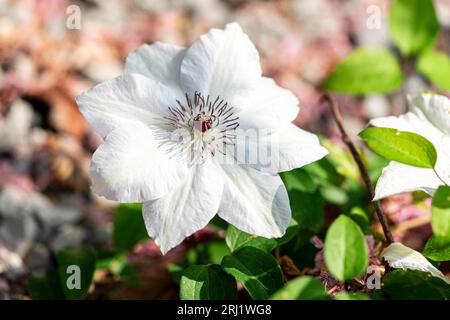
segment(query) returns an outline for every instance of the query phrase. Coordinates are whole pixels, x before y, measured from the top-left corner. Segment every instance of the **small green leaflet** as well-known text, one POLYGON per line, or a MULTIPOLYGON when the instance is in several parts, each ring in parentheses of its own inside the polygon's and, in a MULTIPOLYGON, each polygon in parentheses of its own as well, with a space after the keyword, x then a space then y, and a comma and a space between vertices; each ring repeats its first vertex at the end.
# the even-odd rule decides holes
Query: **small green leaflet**
POLYGON ((400 131, 396 129, 376 127, 371 127, 362 131, 359 135, 368 145, 374 152, 386 158, 387 159, 422 168, 432 168, 435 166, 437 159, 437 153, 435 148, 432 143, 425 138, 417 134, 410 132, 400 131))
POLYGON ((231 276, 223 271, 220 265, 211 264, 213 265, 194 265, 187 268, 182 274, 180 282, 180 299, 185 300, 224 300, 237 299, 237 288, 235 279, 231 276))
POLYGON ((343 281, 353 279, 364 273, 368 264, 368 248, 363 233, 357 224, 351 219, 344 215, 340 215, 331 225, 328 230, 325 239, 324 256, 325 264, 332 275, 338 280, 343 281))

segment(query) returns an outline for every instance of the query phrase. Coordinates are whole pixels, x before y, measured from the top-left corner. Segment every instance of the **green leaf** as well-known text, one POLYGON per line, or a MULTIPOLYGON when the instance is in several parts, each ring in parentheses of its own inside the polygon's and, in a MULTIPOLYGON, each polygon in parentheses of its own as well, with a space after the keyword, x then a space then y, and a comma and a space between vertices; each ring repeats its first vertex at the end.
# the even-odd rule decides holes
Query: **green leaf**
POLYGON ((94 274, 96 263, 96 254, 94 249, 88 247, 81 249, 73 249, 69 248, 61 250, 57 255, 58 269, 62 290, 66 298, 70 300, 75 300, 84 299, 86 296, 94 274))
POLYGON ((175 282, 175 283, 179 285, 181 280, 182 275, 184 271, 182 267, 182 266, 175 264, 169 263, 167 266, 167 270, 170 274, 175 282))
POLYGON ((368 145, 374 152, 390 160, 392 160, 417 167, 428 168, 433 168, 437 160, 437 153, 435 148, 432 143, 425 138, 417 134, 410 132, 400 131, 396 129, 375 127, 371 127, 362 131, 359 135, 368 145))
POLYGON ((61 287, 59 276, 56 270, 51 270, 43 277, 35 277, 30 274, 27 279, 27 287, 30 294, 33 300, 63 300, 65 297, 61 287))
POLYGON ((295 237, 297 233, 299 230, 299 225, 294 216, 292 218, 289 225, 288 226, 284 235, 280 238, 276 238, 277 244, 280 246, 288 242, 295 237))
POLYGON ((350 151, 344 146, 337 144, 333 141, 328 139, 322 139, 321 143, 329 152, 328 156, 338 172, 343 176, 350 179, 354 180, 359 181, 360 177, 360 173, 358 167, 353 158, 350 151))
POLYGON ((423 251, 422 254, 426 257, 432 260, 437 261, 449 261, 450 259, 450 243, 444 239, 434 236, 432 236, 427 242, 423 251))
POLYGON ((276 293, 272 295, 271 299, 274 300, 329 300, 330 298, 326 292, 323 284, 319 280, 314 278, 310 276, 304 276, 292 280, 287 283, 283 288, 279 289, 276 293))
POLYGON ((431 274, 414 270, 394 270, 394 271, 387 273, 383 279, 382 293, 387 299, 402 300, 439 300, 450 299, 450 286, 441 279, 431 276, 431 274))
POLYGON ((299 168, 291 171, 279 173, 288 191, 295 190, 299 190, 304 192, 308 192, 312 193, 317 189, 317 185, 312 178, 310 173, 309 173, 303 168, 299 168))
POLYGON ((313 231, 319 231, 322 226, 324 218, 323 205, 324 207, 323 201, 319 193, 308 193, 296 190, 289 192, 289 197, 293 216, 298 223, 299 227, 313 231))
POLYGON ((113 238, 114 246, 117 251, 128 251, 132 249, 134 245, 141 241, 149 238, 145 226, 142 214, 142 204, 120 204, 117 208, 115 213, 113 227, 113 238))
POLYGON ((361 48, 354 51, 340 63, 325 81, 323 86, 327 89, 341 93, 354 94, 381 93, 391 92, 400 87, 403 81, 403 76, 398 62, 394 56, 387 50, 379 48, 361 48))
POLYGON ((182 274, 180 284, 180 299, 185 300, 224 300, 237 299, 237 288, 235 279, 223 271, 219 265, 211 264, 213 265, 196 265, 188 267, 182 274))
POLYGON ((316 233, 306 230, 300 230, 291 240, 280 247, 280 255, 289 257, 297 268, 301 270, 307 268, 314 268, 315 264, 315 258, 319 250, 315 247, 311 240, 316 233))
POLYGON ((364 273, 368 264, 368 248, 363 233, 357 224, 351 219, 344 215, 340 215, 331 225, 328 230, 325 238, 324 259, 327 267, 331 274, 337 279, 343 281, 353 279, 364 273))
POLYGON ((368 296, 364 294, 360 293, 341 293, 334 298, 337 300, 370 300, 368 296))
POLYGON ((244 246, 250 246, 258 248, 265 251, 272 251, 275 247, 277 245, 277 241, 274 239, 269 239, 253 235, 248 234, 242 231, 231 225, 229 225, 227 231, 225 240, 228 247, 232 252, 244 246))
POLYGON ((433 233, 438 237, 442 239, 446 242, 450 243, 450 186, 440 186, 434 196, 432 204, 432 223, 433 233))
POLYGON ((432 83, 438 86, 442 89, 446 90, 450 90, 450 58, 446 54, 433 50, 428 50, 421 54, 419 58, 417 63, 417 67, 418 71, 428 78, 432 83))
POLYGON ((239 281, 240 281, 253 299, 267 299, 277 290, 283 285, 281 270, 274 257, 268 253, 260 249, 253 247, 243 247, 224 257, 222 264, 225 271, 233 276, 239 281))
POLYGON ((399 48, 402 53, 407 56, 417 53, 429 47, 434 41, 439 31, 439 25, 432 0, 393 0, 390 8, 389 17, 389 31, 394 42, 399 48))
POLYGON ((352 208, 349 214, 349 217, 359 225, 364 234, 369 235, 367 234, 372 234, 372 231, 370 225, 370 220, 368 215, 362 208, 358 207, 353 207, 355 208, 352 208))
POLYGON ((349 202, 350 199, 349 199, 348 195, 345 190, 341 187, 330 185, 326 185, 328 186, 325 186, 320 189, 320 193, 324 200, 329 203, 337 205, 344 205, 349 202))

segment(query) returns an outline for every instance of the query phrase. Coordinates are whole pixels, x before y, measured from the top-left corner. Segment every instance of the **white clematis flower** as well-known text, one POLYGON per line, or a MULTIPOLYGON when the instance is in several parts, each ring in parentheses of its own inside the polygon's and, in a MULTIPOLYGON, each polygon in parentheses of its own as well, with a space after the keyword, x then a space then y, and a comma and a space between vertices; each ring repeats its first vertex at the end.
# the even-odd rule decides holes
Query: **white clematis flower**
POLYGON ((205 226, 216 214, 243 231, 265 237, 281 237, 290 222, 291 214, 287 192, 277 173, 300 167, 324 157, 328 152, 319 144, 317 137, 291 124, 298 112, 298 101, 291 92, 276 85, 273 80, 262 77, 258 54, 253 44, 237 23, 231 23, 223 30, 213 29, 201 37, 189 49, 160 42, 141 46, 127 57, 124 75, 96 86, 76 99, 80 109, 86 119, 105 140, 94 154, 90 168, 93 191, 98 195, 121 202, 143 202, 143 215, 148 232, 164 253, 178 244, 186 237, 205 226), (267 148, 271 153, 260 156, 267 148), (248 161, 256 156, 260 161, 248 161))
POLYGON ((434 145, 438 156, 435 170, 426 168, 420 168, 392 161, 388 166, 384 168, 380 177, 377 183, 374 200, 378 200, 396 194, 420 190, 433 195, 440 185, 450 184, 450 99, 445 96, 429 93, 425 93, 413 97, 409 97, 409 112, 398 117, 392 116, 379 118, 371 120, 370 124, 377 127, 386 127, 416 133, 426 138, 434 145))
POLYGON ((435 277, 439 278, 450 284, 450 279, 445 276, 440 270, 435 267, 420 253, 398 242, 394 242, 384 249, 381 254, 383 258, 387 261, 390 266, 394 268, 399 268, 405 270, 417 270, 430 273, 435 277))

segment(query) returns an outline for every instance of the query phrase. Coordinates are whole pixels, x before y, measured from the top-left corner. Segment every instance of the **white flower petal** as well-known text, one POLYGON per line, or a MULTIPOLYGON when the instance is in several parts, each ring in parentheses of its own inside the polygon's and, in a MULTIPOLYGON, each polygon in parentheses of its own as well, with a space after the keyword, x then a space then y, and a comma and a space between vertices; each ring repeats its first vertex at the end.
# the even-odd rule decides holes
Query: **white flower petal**
POLYGON ((222 167, 224 174, 224 190, 222 200, 219 211, 219 216, 239 229, 248 233, 268 238, 279 237, 283 236, 290 221, 291 215, 288 194, 279 176, 275 175, 262 174, 254 169, 236 165, 223 165, 222 167))
POLYGON ((239 164, 247 165, 259 171, 272 174, 276 174, 280 172, 287 171, 304 166, 315 161, 319 160, 328 154, 328 150, 321 146, 317 136, 301 129, 293 124, 289 123, 283 128, 271 134, 250 130, 239 132, 234 143, 227 148, 227 156, 232 154, 232 158, 239 164))
POLYGON ((185 48, 176 45, 159 42, 155 42, 150 45, 146 44, 139 46, 136 50, 129 54, 126 60, 125 71, 127 73, 134 73, 141 74, 155 81, 160 82, 166 86, 174 89, 175 90, 180 90, 179 85, 180 66, 186 50, 185 48))
MULTIPOLYGON (((424 111, 418 107, 420 99, 411 104, 411 111, 403 115, 397 117, 393 116, 374 119, 370 121, 370 124, 379 127, 394 128, 403 131, 413 132, 422 136, 429 140, 434 146, 438 154, 437 161, 435 168, 441 178, 448 183, 450 182, 450 137, 446 135, 430 121, 424 111)), ((395 162, 391 162, 383 171, 376 185, 376 192, 374 200, 376 200, 395 194, 420 190, 424 191, 433 196, 436 189, 443 183, 436 175, 432 169, 420 168, 415 167, 395 162)))
POLYGON ((144 76, 137 74, 127 74, 108 81, 104 82, 94 87, 76 98, 77 103, 81 112, 92 127, 103 137, 116 128, 121 126, 124 120, 129 120, 138 121, 146 123, 152 123, 163 116, 168 115, 168 107, 174 104, 179 97, 171 90, 167 87, 144 76))
POLYGON ((228 103, 233 106, 239 106, 242 97, 255 88, 258 84, 261 74, 261 70, 258 52, 253 44, 237 23, 227 24, 224 30, 216 29, 211 29, 208 33, 203 35, 187 50, 181 65, 180 74, 181 85, 184 91, 190 94, 198 91, 205 95, 210 95, 213 100, 218 96, 225 98, 228 103))
POLYGON ((435 174, 432 169, 422 168, 415 167, 392 161, 388 166, 384 168, 380 177, 377 182, 376 187, 374 201, 396 194, 421 190, 433 196, 433 194, 442 183, 435 174))
POLYGON ((241 111, 236 113, 239 118, 240 128, 245 130, 250 129, 255 129, 272 131, 284 128, 289 123, 296 119, 299 111, 298 103, 298 98, 290 91, 277 85, 273 79, 262 77, 257 88, 246 101, 244 106, 239 106, 241 111))
POLYGON ((429 121, 437 128, 447 135, 450 135, 450 100, 448 97, 436 94, 428 93, 417 95, 409 98, 410 109, 414 112, 416 111, 416 108, 420 109, 429 121))
POLYGON ((110 200, 122 202, 142 202, 159 198, 165 195, 182 183, 186 176, 186 166, 166 154, 156 137, 157 133, 138 121, 123 121, 122 126, 108 134, 104 142, 94 153, 89 171, 92 181, 92 190, 98 195, 103 196, 110 200))
POLYGON ((223 182, 221 174, 216 174, 218 169, 214 163, 210 161, 191 169, 184 183, 166 196, 157 200, 144 203, 143 212, 144 219, 148 233, 160 247, 161 252, 164 254, 169 250, 182 242, 184 238, 205 227, 218 211, 223 189, 223 182))
POLYGON ((420 135, 426 138, 432 142, 438 140, 442 133, 438 130, 430 123, 429 123, 424 115, 420 112, 407 112, 406 114, 398 116, 391 116, 378 118, 370 120, 370 124, 376 127, 380 127, 393 128, 402 131, 406 131, 415 133, 420 135))
POLYGON ((313 162, 319 160, 328 154, 328 150, 321 146, 318 137, 313 134, 303 130, 292 124, 289 124, 287 128, 274 135, 278 150, 278 165, 277 172, 287 171, 304 166, 313 162))
POLYGON ((405 270, 417 270, 430 273, 434 276, 440 278, 449 284, 450 284, 450 279, 446 277, 443 273, 431 264, 423 255, 416 251, 397 242, 390 245, 384 249, 381 255, 388 263, 391 267, 395 268, 399 268, 405 270))

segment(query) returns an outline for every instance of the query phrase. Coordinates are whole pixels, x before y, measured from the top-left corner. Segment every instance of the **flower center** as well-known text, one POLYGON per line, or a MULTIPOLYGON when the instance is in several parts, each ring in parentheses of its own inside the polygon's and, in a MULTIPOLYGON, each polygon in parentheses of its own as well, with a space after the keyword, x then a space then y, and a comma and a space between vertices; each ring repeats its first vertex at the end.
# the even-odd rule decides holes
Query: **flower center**
POLYGON ((194 128, 199 131, 203 133, 209 130, 213 127, 213 118, 215 118, 215 116, 209 116, 202 112, 202 113, 195 116, 193 120, 194 128))
POLYGON ((203 96, 200 92, 195 92, 193 96, 185 93, 185 101, 176 100, 176 105, 169 107, 170 115, 164 118, 172 133, 171 140, 173 144, 171 148, 171 152, 179 152, 195 163, 201 161, 210 156, 214 157, 218 151, 225 155, 226 151, 228 145, 233 145, 236 138, 235 130, 239 127, 239 117, 235 116, 234 109, 223 99, 218 96, 214 99, 209 96, 203 96))

